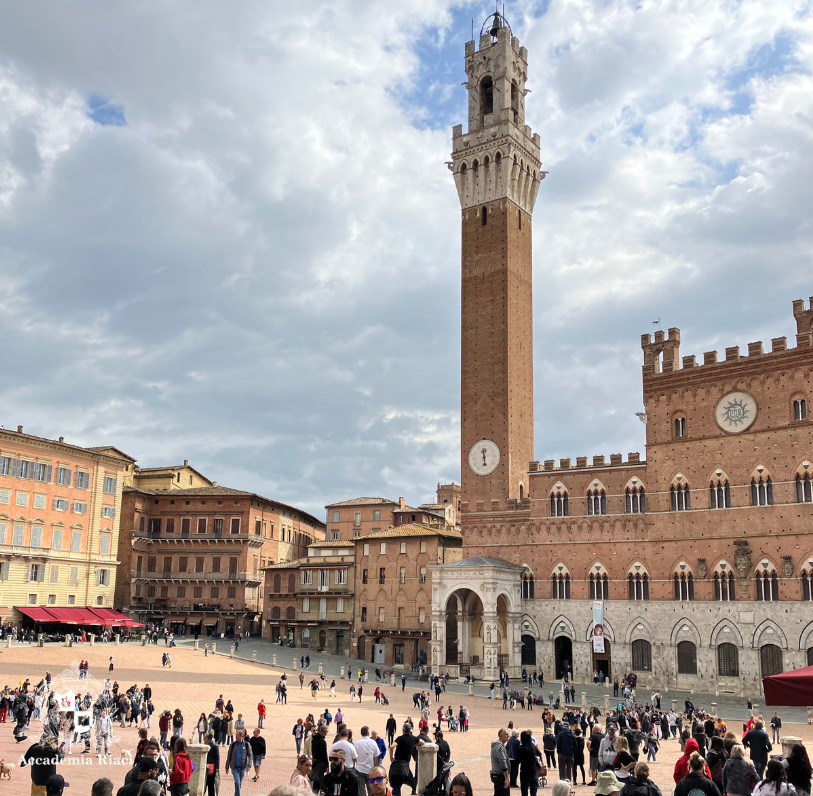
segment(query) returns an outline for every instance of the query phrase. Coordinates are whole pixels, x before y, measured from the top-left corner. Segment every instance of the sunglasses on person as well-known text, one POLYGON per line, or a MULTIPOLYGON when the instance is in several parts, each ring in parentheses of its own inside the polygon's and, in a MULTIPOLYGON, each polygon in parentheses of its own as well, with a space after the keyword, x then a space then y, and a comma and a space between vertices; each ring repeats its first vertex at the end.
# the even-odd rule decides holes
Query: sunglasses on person
POLYGON ((332 756, 330 757, 329 758, 329 762, 344 762, 344 758, 343 758, 336 756, 332 756))
POLYGON ((384 776, 377 776, 379 777, 368 778, 368 783, 371 784, 382 784, 385 778, 384 776))

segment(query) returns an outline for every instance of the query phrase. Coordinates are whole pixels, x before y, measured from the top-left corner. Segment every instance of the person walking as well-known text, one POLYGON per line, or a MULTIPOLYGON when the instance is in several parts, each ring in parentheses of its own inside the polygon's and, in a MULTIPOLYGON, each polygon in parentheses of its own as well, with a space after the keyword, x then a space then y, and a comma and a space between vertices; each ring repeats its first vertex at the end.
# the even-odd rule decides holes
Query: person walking
POLYGON ((199 738, 198 743, 202 743, 203 736, 208 732, 208 722, 205 713, 201 713, 197 725, 197 730, 199 738))
POLYGON ((225 763, 225 772, 228 776, 230 770, 234 780, 234 796, 240 796, 242 784, 246 771, 251 769, 253 765, 253 753, 250 744, 246 741, 242 732, 239 732, 234 740, 228 748, 225 763))
POLYGON ((102 749, 104 754, 108 756, 110 749, 110 742, 112 734, 112 721, 108 714, 108 712, 105 708, 100 714, 95 724, 96 744, 96 749, 97 755, 102 755, 102 749))
POLYGON ((510 790, 510 765, 506 745, 509 738, 508 731, 502 727, 498 732, 497 739, 491 742, 490 753, 491 766, 490 773, 491 780, 494 787, 494 796, 509 796, 510 790))
POLYGON ((750 749, 750 757, 759 778, 762 779, 763 773, 767 764, 769 752, 773 749, 770 739, 764 729, 764 722, 759 718, 755 723, 754 728, 747 732, 742 742, 744 747, 750 749))
POLYGON ((556 750, 559 762, 559 779, 574 782, 574 767, 576 747, 576 741, 575 736, 569 725, 566 722, 556 738, 556 750))
POLYGON ((303 720, 299 718, 293 728, 291 733, 294 738, 298 756, 301 752, 302 743, 304 739, 305 731, 303 720))
POLYGON ((322 792, 334 796, 359 796, 359 782, 356 774, 345 767, 346 752, 342 749, 331 750, 329 759, 330 767, 323 777, 322 792))
POLYGON ((215 741, 217 741, 211 733, 207 733, 204 737, 204 741, 208 746, 206 765, 206 792, 207 796, 216 796, 218 785, 220 765, 220 751, 215 741))
POLYGON ((257 708, 258 712, 258 727, 263 729, 264 720, 266 716, 266 706, 262 698, 259 703, 257 708))
POLYGON ((772 743, 781 743, 781 733, 782 721, 775 711, 770 721, 770 725, 772 730, 772 743))
POLYGON ((539 783, 539 774, 541 767, 541 754, 538 749, 533 743, 530 731, 522 731, 519 738, 520 742, 517 753, 517 760, 519 768, 519 775, 520 787, 522 796, 536 796, 539 783))
POLYGON ((390 782, 392 786, 393 796, 401 796, 401 789, 403 785, 409 786, 410 791, 414 791, 416 784, 410 766, 412 760, 416 753, 416 748, 424 745, 423 741, 412 735, 412 725, 408 722, 404 722, 402 729, 402 733, 389 747, 390 768, 389 773, 390 782))
POLYGON ((378 763, 379 751, 378 743, 370 737, 370 731, 367 725, 361 727, 360 732, 361 737, 355 742, 354 747, 358 757, 355 761, 355 768, 356 774, 359 780, 359 793, 363 795, 368 789, 368 785, 367 781, 370 770, 378 763))
POLYGON ((704 758, 696 751, 691 754, 688 763, 688 772, 684 778, 678 782, 672 796, 699 796, 703 794, 707 796, 721 796, 719 789, 712 780, 704 775, 706 764, 704 758))
POLYGON ((259 780, 261 764, 266 754, 266 740, 261 736, 259 728, 255 728, 249 741, 252 751, 254 772, 253 783, 259 780))
POLYGON ((312 791, 313 785, 309 778, 310 773, 312 769, 313 763, 312 759, 310 755, 300 755, 297 760, 297 764, 289 780, 289 784, 303 791, 312 791))
POLYGON ((783 763, 779 760, 771 759, 767 765, 763 781, 754 789, 753 796, 795 796, 796 792, 794 787, 787 782, 787 774, 783 763))
POLYGON ((172 796, 184 796, 189 793, 189 782, 193 769, 192 762, 188 754, 185 739, 178 737, 175 741, 173 752, 173 765, 170 774, 170 785, 169 789, 172 796))
POLYGON ((397 723, 392 713, 391 712, 387 720, 386 725, 387 745, 388 747, 392 745, 394 741, 395 733, 397 727, 397 723))
POLYGON ((114 657, 110 656, 109 659, 109 672, 113 672, 114 670, 114 665, 115 661, 114 657))
POLYGON ((745 759, 745 749, 741 744, 735 743, 731 748, 729 757, 723 766, 722 779, 722 792, 731 796, 750 796, 759 779, 752 763, 745 759))

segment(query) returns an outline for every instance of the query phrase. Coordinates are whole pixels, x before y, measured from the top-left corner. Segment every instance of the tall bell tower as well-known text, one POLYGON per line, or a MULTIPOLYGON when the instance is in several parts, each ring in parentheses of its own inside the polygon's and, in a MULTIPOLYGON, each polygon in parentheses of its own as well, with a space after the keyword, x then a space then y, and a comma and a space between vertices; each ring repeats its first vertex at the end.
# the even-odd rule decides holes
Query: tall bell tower
POLYGON ((466 511, 476 511, 481 500, 486 511, 492 507, 491 501, 526 497, 528 464, 534 457, 532 307, 532 213, 541 178, 539 137, 525 123, 527 51, 514 36, 505 18, 496 12, 487 18, 480 32, 479 45, 470 40, 465 47, 468 100, 468 130, 464 133, 461 124, 453 128, 452 170, 462 209, 461 437, 462 500, 466 511))

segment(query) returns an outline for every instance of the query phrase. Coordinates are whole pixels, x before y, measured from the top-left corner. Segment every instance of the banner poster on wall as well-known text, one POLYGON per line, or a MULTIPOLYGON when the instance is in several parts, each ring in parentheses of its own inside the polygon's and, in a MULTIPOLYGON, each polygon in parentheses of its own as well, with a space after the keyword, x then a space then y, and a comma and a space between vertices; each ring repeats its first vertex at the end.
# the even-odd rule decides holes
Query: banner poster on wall
POLYGON ((604 640, 603 615, 603 601, 593 601, 593 653, 605 653, 604 640))

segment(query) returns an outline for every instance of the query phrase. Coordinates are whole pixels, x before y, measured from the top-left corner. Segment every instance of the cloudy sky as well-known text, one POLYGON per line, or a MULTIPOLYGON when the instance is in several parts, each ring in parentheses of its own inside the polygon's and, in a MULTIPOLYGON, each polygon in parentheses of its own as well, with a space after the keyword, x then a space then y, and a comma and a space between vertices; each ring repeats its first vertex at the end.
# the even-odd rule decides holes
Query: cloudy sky
MULTIPOLYGON (((437 481, 459 480, 459 205, 448 169, 452 125, 465 121, 463 45, 493 5, 445 0, 310 0, 301 2, 53 2, 6 3, 0 33, 0 364, 0 424, 81 444, 114 444, 148 467, 186 459, 221 484, 258 491, 323 516, 325 503, 361 495, 405 496, 412 503, 430 500, 437 481)), ((551 172, 539 192, 534 219, 536 458, 643 451, 639 335, 656 321, 682 328, 682 355, 794 333, 790 301, 813 294, 813 7, 810 0, 518 0, 506 4, 506 16, 529 53, 528 123, 541 135, 543 167, 551 172)))

